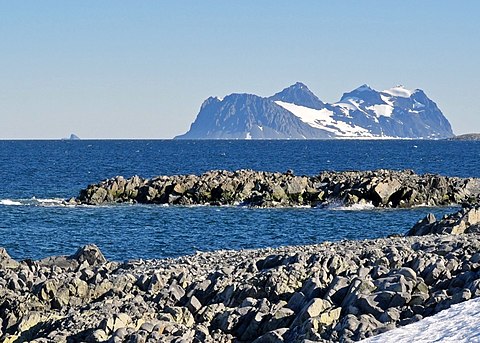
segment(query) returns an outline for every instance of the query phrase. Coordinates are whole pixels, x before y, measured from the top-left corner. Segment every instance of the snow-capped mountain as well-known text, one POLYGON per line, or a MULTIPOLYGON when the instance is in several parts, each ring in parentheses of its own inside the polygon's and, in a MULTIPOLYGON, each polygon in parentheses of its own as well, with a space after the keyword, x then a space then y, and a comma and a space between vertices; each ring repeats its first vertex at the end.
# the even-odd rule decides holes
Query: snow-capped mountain
POLYGON ((337 138, 409 138, 432 139, 452 137, 453 133, 449 122, 434 102, 428 98, 421 89, 409 90, 401 86, 382 91, 376 91, 367 85, 363 85, 342 96, 339 102, 329 104, 323 102, 302 83, 297 83, 268 98, 261 97, 251 94, 231 94, 222 99, 210 97, 202 105, 200 111, 188 132, 175 138, 184 139, 314 139, 337 138))

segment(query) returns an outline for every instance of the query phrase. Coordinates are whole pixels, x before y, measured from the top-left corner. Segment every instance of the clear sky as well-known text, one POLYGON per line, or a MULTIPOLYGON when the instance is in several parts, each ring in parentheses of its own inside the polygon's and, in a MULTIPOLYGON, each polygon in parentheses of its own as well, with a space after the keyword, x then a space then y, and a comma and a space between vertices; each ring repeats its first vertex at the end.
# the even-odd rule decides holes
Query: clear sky
POLYGON ((480 132, 480 20, 480 1, 409 0, 395 1, 360 1, 206 0, 176 1, 66 0, 0 0, 0 139, 25 138, 56 139, 75 133, 82 138, 171 138, 188 130, 204 99, 212 95, 223 96, 237 91, 268 96, 298 81, 305 83, 322 101, 337 102, 342 94, 366 83, 379 91, 402 83, 408 88, 421 88, 440 108, 452 124, 455 133, 480 132))

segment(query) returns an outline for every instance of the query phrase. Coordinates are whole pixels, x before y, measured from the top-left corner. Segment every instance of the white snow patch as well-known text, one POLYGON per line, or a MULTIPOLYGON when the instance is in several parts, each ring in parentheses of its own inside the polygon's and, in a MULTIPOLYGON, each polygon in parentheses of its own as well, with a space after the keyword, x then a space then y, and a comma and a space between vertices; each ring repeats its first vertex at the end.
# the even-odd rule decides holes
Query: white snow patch
POLYGON ((365 101, 361 100, 357 101, 359 99, 351 98, 347 99, 348 103, 340 103, 343 105, 347 105, 346 109, 347 108, 349 108, 351 110, 357 110, 367 115, 369 115, 369 113, 365 112, 365 111, 360 105, 365 101), (349 105, 351 106, 348 106, 349 105))
POLYGON ((401 85, 385 90, 382 92, 396 97, 401 97, 408 98, 412 95, 414 91, 406 89, 404 86, 401 85))
POLYGON ((331 106, 338 107, 345 113, 349 113, 350 110, 354 110, 359 109, 353 103, 349 101, 350 102, 341 102, 333 104, 331 106))
POLYGON ((425 108, 425 105, 415 100, 414 99, 414 103, 413 108, 416 109, 420 109, 425 108))
POLYGON ((480 298, 478 298, 451 306, 450 308, 442 311, 433 316, 424 319, 412 324, 397 328, 382 334, 360 341, 365 343, 388 342, 403 343, 418 342, 458 342, 456 343, 480 342, 480 305, 480 298))
POLYGON ((222 97, 216 96, 216 99, 220 100, 218 101, 223 101, 224 98, 222 97))
POLYGON ((245 139, 250 140, 252 139, 251 133, 249 132, 247 132, 246 135, 245 139))
POLYGON ((376 104, 378 105, 374 105, 366 107, 366 109, 373 111, 377 117, 380 116, 391 117, 394 109, 392 106, 388 105, 380 104, 376 104))
POLYGON ((263 131, 263 127, 262 126, 258 126, 258 128, 262 131, 263 131))
POLYGON ((340 137, 367 137, 371 138, 373 136, 367 129, 347 123, 342 121, 338 121, 333 118, 334 112, 330 110, 326 109, 317 110, 306 107, 280 101, 275 101, 275 103, 284 108, 299 118, 305 123, 315 128, 321 129, 335 134, 340 137))
POLYGON ((383 101, 387 104, 393 107, 394 105, 394 100, 393 102, 390 96, 383 95, 385 94, 380 94, 380 96, 382 100, 383 101))

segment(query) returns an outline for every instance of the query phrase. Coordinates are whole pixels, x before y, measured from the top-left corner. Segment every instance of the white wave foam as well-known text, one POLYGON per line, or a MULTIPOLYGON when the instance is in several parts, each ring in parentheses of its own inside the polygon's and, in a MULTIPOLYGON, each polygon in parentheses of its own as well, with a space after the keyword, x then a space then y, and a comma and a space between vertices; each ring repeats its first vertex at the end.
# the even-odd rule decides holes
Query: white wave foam
POLYGON ((32 205, 45 206, 65 206, 67 205, 64 199, 55 198, 47 199, 49 198, 44 199, 40 198, 40 200, 34 197, 30 200, 33 202, 32 205))
POLYGON ((0 199, 0 205, 9 206, 50 206, 54 207, 58 206, 59 207, 72 206, 72 204, 68 204, 64 199, 56 198, 39 198, 33 197, 29 199, 0 199))
POLYGON ((21 206, 22 204, 21 202, 12 200, 10 199, 1 199, 0 201, 0 205, 9 206, 21 206))
POLYGON ((347 206, 346 206, 342 203, 332 203, 327 206, 327 209, 331 210, 344 211, 355 211, 372 210, 377 208, 371 203, 358 203, 347 206))

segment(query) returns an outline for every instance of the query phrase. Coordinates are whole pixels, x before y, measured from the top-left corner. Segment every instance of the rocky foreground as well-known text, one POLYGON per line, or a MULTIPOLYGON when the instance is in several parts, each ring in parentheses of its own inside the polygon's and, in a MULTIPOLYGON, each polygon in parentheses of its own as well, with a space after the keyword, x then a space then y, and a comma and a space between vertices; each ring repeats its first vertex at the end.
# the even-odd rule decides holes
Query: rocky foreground
MULTIPOLYGON (((253 342, 354 341, 424 318, 452 305, 480 295, 480 234, 457 232, 453 234, 397 237, 360 241, 327 242, 317 245, 254 250, 203 252, 175 259, 121 262, 107 262, 97 247, 90 245, 79 249, 74 255, 53 257, 37 261, 29 260, 18 262, 10 258, 5 250, 0 249, 0 341, 5 342, 80 342, 253 342)), ((472 226, 480 211, 477 206, 429 223, 420 221, 417 226, 435 228, 435 222, 446 230, 462 222, 467 227, 472 226)))
POLYGON ((71 199, 72 203, 95 205, 110 203, 133 203, 187 205, 201 204, 220 205, 240 205, 264 207, 313 206, 324 205, 333 202, 340 202, 346 205, 359 204, 372 204, 377 207, 409 207, 419 205, 427 205, 432 206, 458 204, 477 201, 480 193, 480 179, 451 177, 430 174, 420 175, 410 170, 398 171, 387 170, 367 171, 323 172, 316 176, 296 176, 292 172, 276 173, 247 170, 231 171, 209 171, 201 176, 193 175, 160 176, 150 179, 145 179, 137 176, 127 179, 120 176, 91 185, 81 191, 78 199, 71 199))

